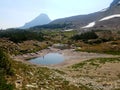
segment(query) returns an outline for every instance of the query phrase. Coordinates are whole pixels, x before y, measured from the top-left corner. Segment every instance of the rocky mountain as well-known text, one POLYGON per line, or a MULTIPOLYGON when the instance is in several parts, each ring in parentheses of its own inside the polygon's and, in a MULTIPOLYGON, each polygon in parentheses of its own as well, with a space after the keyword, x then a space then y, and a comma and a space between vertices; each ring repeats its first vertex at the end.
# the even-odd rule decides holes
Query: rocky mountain
POLYGON ((36 26, 41 25, 47 24, 51 22, 50 17, 49 19, 48 15, 44 14, 40 14, 40 15, 31 21, 27 23, 23 26, 20 28, 25 29, 36 26))
POLYGON ((120 29, 120 0, 114 0, 111 4, 107 11, 104 12, 106 13, 104 17, 97 21, 96 22, 94 26, 92 27, 95 28, 99 29, 97 28, 102 29, 120 29))
POLYGON ((111 3, 110 7, 113 7, 117 5, 120 5, 120 0, 115 0, 111 3))
POLYGON ((107 27, 111 28, 115 28, 116 29, 120 27, 120 21, 119 23, 120 19, 120 0, 113 0, 113 1, 108 8, 102 10, 98 12, 93 13, 85 15, 81 15, 69 17, 55 20, 50 23, 51 24, 61 24, 65 23, 69 24, 70 22, 74 27, 72 28, 78 28, 82 29, 89 28, 109 28, 107 27))

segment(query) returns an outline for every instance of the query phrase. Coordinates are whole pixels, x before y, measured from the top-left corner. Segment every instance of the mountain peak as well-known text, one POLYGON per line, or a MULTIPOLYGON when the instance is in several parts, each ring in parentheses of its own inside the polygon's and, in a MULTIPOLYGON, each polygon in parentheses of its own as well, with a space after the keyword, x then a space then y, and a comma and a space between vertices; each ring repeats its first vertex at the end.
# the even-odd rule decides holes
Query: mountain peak
POLYGON ((47 14, 43 13, 42 13, 37 17, 44 18, 49 18, 47 14))
POLYGON ((110 6, 111 7, 119 6, 120 4, 120 0, 113 0, 113 1, 110 6))
POLYGON ((31 21, 27 23, 22 27, 20 28, 24 29, 36 26, 41 25, 47 24, 51 22, 51 21, 47 14, 41 13, 43 14, 41 14, 31 21))
POLYGON ((47 14, 43 13, 42 13, 38 16, 49 16, 47 14))

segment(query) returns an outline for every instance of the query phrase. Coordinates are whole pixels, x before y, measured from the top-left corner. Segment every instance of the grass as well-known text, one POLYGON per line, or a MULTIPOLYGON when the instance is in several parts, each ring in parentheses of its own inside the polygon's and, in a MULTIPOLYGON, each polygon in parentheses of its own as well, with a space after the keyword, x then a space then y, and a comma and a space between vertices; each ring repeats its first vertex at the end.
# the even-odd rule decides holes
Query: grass
POLYGON ((10 77, 14 76, 14 72, 12 68, 11 61, 11 60, 7 53, 6 53, 1 50, 0 51, 0 90, 13 90, 13 88, 14 86, 10 83, 7 82, 6 76, 10 77))
POLYGON ((82 84, 79 85, 80 90, 94 90, 92 88, 88 88, 88 87, 82 84))
POLYGON ((89 52, 90 53, 90 52, 93 52, 93 53, 103 53, 103 54, 120 55, 120 52, 119 49, 118 50, 115 50, 115 49, 111 49, 109 47, 105 46, 103 47, 103 46, 89 46, 89 47, 83 47, 82 49, 77 49, 76 51, 89 52), (106 48, 105 48, 106 47, 106 48))
POLYGON ((115 90, 120 90, 120 88, 116 88, 118 89, 112 89, 115 90))
POLYGON ((120 58, 100 58, 95 61, 99 60, 98 61, 99 63, 104 64, 108 62, 112 63, 116 62, 120 62, 120 58))
POLYGON ((62 75, 66 74, 66 73, 57 69, 54 69, 55 71, 62 75))
MULTIPOLYGON (((100 58, 92 59, 85 61, 80 62, 82 63, 75 64, 71 66, 69 66, 66 70, 70 71, 69 72, 68 75, 69 73, 72 77, 77 79, 78 77, 78 80, 82 78, 82 80, 83 78, 86 82, 85 86, 94 88, 94 90, 97 90, 93 87, 96 86, 97 89, 98 87, 92 83, 94 82, 98 84, 96 85, 102 84, 104 81, 106 85, 107 83, 111 82, 114 83, 115 81, 118 85, 118 86, 115 86, 118 87, 119 87, 119 84, 120 83, 116 81, 120 79, 120 75, 118 70, 119 68, 120 67, 114 65, 119 65, 120 61, 120 57, 116 57, 114 58, 100 58), (116 66, 116 70, 115 68, 116 66)), ((118 90, 116 89, 115 88, 115 87, 113 88, 110 90, 118 90)), ((111 84, 109 87, 112 86, 111 84)), ((104 86, 105 88, 107 87, 105 86, 104 86)), ((100 89, 101 90, 100 87, 98 90, 100 89)), ((88 90, 90 90, 89 88, 88 90)))
MULTIPOLYGON (((35 40, 31 40, 25 41, 19 43, 15 43, 7 39, 0 39, 0 49, 1 47, 4 51, 8 51, 8 53, 13 54, 19 54, 36 52, 43 49, 48 48, 46 47, 50 46, 55 43, 64 43, 78 47, 79 50, 77 51, 84 51, 91 52, 104 53, 116 55, 120 55, 120 47, 119 49, 120 44, 120 40, 108 42, 97 44, 92 44, 94 45, 87 44, 81 41, 73 41, 70 39, 75 33, 76 35, 76 31, 64 32, 57 31, 53 31, 49 32, 50 31, 44 31, 43 33, 45 34, 44 39, 45 37, 45 41, 41 42, 35 40), (63 40, 60 40, 60 36, 61 34, 61 39, 63 40)), ((15 75, 14 77, 10 76, 8 79, 10 87, 11 87, 11 85, 15 86, 15 82, 18 80, 22 80, 22 86, 17 88, 17 89, 20 88, 23 90, 34 90, 32 89, 38 90, 43 89, 41 88, 48 90, 91 90, 91 89, 84 85, 80 84, 77 87, 76 84, 71 84, 70 81, 69 81, 62 77, 57 75, 57 74, 62 75, 62 76, 68 74, 64 72, 56 69, 56 70, 51 69, 44 67, 37 67, 33 65, 25 64, 24 64, 20 62, 12 61, 12 67, 14 71, 15 75), (37 88, 29 88, 25 86, 27 85, 31 85, 34 83, 39 87, 37 88)), ((87 75, 88 75, 91 68, 88 67, 99 67, 101 64, 119 62, 120 60, 120 58, 96 58, 98 59, 93 59, 76 64, 72 66, 71 66, 73 70, 79 73, 80 70, 78 70, 82 68, 87 71, 89 71, 84 73, 87 75)), ((7 87, 8 84, 6 84, 7 81, 3 78, 4 80, 1 79, 0 82, 1 81, 6 83, 2 83, 7 87)), ((2 89, 4 90, 8 90, 10 89, 2 89)), ((1 78, 2 78, 3 74, 0 77, 1 78)), ((119 73, 118 76, 119 78, 119 73)), ((81 71, 80 73, 82 73, 81 71)))
POLYGON ((120 73, 117 75, 120 80, 120 73))
POLYGON ((70 46, 80 47, 81 48, 76 48, 76 51, 92 52, 97 53, 103 53, 116 55, 120 55, 120 40, 112 41, 104 42, 98 43, 100 44, 93 43, 92 45, 90 44, 84 43, 84 42, 80 40, 76 41, 71 39, 71 37, 77 33, 77 31, 72 31, 66 32, 58 30, 54 31, 42 31, 43 34, 44 32, 44 36, 45 40, 41 42, 36 40, 29 40, 18 43, 15 43, 9 40, 10 39, 1 38, 0 41, 0 49, 1 47, 4 51, 8 51, 8 53, 17 55, 17 54, 34 53, 41 50, 53 45, 55 43, 59 43, 68 44, 70 46))
POLYGON ((116 55, 120 55, 120 51, 104 51, 104 53, 109 54, 116 55))
POLYGON ((102 42, 98 44, 96 44, 94 43, 93 45, 84 43, 82 41, 78 41, 74 42, 74 44, 76 47, 80 47, 80 49, 78 48, 76 48, 76 51, 90 52, 98 53, 102 53, 116 55, 120 55, 120 46, 119 48, 120 44, 120 40, 118 40, 114 41, 102 42))
POLYGON ((73 65, 72 68, 79 68, 77 67, 82 68, 83 68, 85 64, 86 65, 88 63, 84 62, 81 62, 81 63, 73 65))
POLYGON ((99 67, 100 64, 93 61, 92 60, 89 64, 93 66, 99 67))
MULTIPOLYGON (((46 67, 38 67, 34 65, 24 64, 21 62, 12 61, 12 68, 14 71, 14 75, 15 73, 14 77, 12 76, 9 77, 6 82, 9 82, 10 83, 9 86, 5 84, 4 85, 4 90, 11 90, 20 88, 23 90, 39 90, 43 88, 43 89, 48 90, 92 90, 88 88, 88 87, 81 84, 78 86, 74 85, 76 84, 71 84, 70 81, 69 81, 64 78, 60 76, 59 75, 63 75, 67 74, 62 71, 56 69, 54 70, 55 69, 50 69, 46 67), (17 82, 18 80, 22 82, 20 86, 16 87, 16 80, 17 82), (27 87, 27 85, 35 85, 38 87, 27 87), (60 74, 58 75, 56 73, 60 74), (10 89, 11 87, 12 89, 10 89), (13 86, 15 87, 12 87, 13 86)), ((2 89, 1 89, 0 90, 2 90, 3 90, 3 86, 2 89)), ((20 84, 20 83, 17 83, 18 84, 20 84)), ((2 80, 1 78, 0 80, 2 80)), ((0 87, 1 88, 1 86, 0 87)))
MULTIPOLYGON (((16 77, 12 78, 11 79, 11 83, 13 83, 18 79, 16 78, 20 78, 18 76, 22 77, 25 80, 21 83, 23 83, 21 88, 27 90, 31 89, 30 88, 26 89, 26 85, 30 84, 31 85, 33 84, 31 83, 36 83, 38 87, 39 88, 35 88, 35 90, 40 90, 42 88, 47 90, 49 87, 49 90, 58 90, 56 89, 60 90, 58 89, 63 90, 71 90, 76 89, 74 90, 79 90, 81 89, 72 84, 70 84, 70 82, 59 76, 54 73, 58 73, 62 75, 64 74, 64 72, 57 70, 47 69, 49 68, 43 67, 37 67, 33 65, 30 65, 24 64, 20 62, 13 61, 14 65, 13 67, 15 72, 17 75, 16 77)), ((85 90, 87 90, 86 88, 85 90)))
POLYGON ((120 62, 120 58, 98 58, 96 59, 92 59, 85 61, 82 62, 74 65, 73 64, 72 68, 83 68, 88 65, 93 65, 91 66, 99 67, 101 65, 99 64, 104 64, 108 62, 111 63, 120 62))

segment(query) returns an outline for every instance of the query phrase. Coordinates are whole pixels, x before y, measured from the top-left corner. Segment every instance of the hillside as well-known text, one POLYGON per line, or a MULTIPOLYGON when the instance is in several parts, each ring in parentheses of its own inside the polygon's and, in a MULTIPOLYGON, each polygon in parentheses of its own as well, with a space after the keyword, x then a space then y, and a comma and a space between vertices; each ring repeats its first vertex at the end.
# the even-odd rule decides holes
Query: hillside
MULTIPOLYGON (((93 22, 99 23, 99 19, 100 20, 103 18, 114 15, 120 15, 120 11, 119 13, 120 9, 120 7, 119 0, 114 0, 109 7, 98 12, 93 13, 86 15, 81 15, 69 17, 55 20, 50 23, 51 24, 59 24, 68 23, 66 24, 71 23, 73 27, 71 28, 78 28, 78 29, 86 26, 93 22)), ((116 19, 112 22, 110 22, 114 24, 113 25, 115 24, 113 23, 118 23, 119 25, 119 21, 117 21, 116 19)), ((115 26, 111 27, 113 28, 117 26, 115 26)), ((105 23, 102 24, 107 25, 105 23)), ((90 28, 93 27, 92 25, 90 28)), ((118 17, 117 19, 119 19, 118 17)), ((109 23, 109 20, 108 21, 109 23)))
POLYGON ((55 20, 48 24, 35 26, 30 25, 36 25, 35 22, 37 22, 40 24, 39 20, 42 21, 44 16, 48 18, 45 14, 41 19, 39 16, 29 23, 25 25, 24 29, 19 29, 13 28, 4 30, 0 30, 0 90, 120 90, 120 11, 120 3, 119 5, 120 0, 114 0, 108 8, 101 11, 86 15, 81 15, 60 19, 55 20), (61 57, 56 57, 56 54, 62 56, 62 61, 57 63, 61 57), (31 60, 34 61, 35 62, 31 62, 31 60), (52 53, 52 56, 49 55, 52 53))
POLYGON ((2 69, 0 67, 0 71, 5 68, 5 71, 7 67, 8 72, 12 70, 13 74, 14 75, 4 74, 2 71, 1 76, 5 76, 1 80, 5 81, 2 83, 0 83, 2 90, 6 89, 9 90, 53 90, 57 89, 62 90, 94 90, 101 89, 105 90, 108 88, 111 90, 119 89, 119 66, 120 44, 119 33, 118 31, 116 35, 115 32, 107 31, 103 31, 87 32, 77 36, 78 32, 78 31, 75 30, 71 31, 62 31, 50 30, 52 31, 46 30, 33 31, 29 30, 10 30, 6 31, 1 31, 0 34, 0 44, 1 52, 5 52, 6 54, 5 56, 1 54, 0 58, 2 69), (29 62, 29 59, 42 56, 46 54, 47 53, 52 53, 50 52, 59 53, 63 55, 64 55, 66 59, 61 63, 53 65, 42 65, 34 64, 29 62), (68 49, 62 49, 52 47, 57 43, 68 45, 67 46, 68 49), (9 60, 9 63, 8 61, 4 60, 9 60), (4 68, 3 67, 4 64, 4 68))

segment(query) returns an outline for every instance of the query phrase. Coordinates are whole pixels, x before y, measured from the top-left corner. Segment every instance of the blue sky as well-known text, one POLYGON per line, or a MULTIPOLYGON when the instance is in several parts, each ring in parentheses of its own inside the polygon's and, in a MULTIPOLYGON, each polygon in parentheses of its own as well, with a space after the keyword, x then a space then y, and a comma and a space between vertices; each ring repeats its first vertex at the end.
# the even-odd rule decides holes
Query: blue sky
POLYGON ((95 12, 105 8, 109 6, 109 4, 114 0, 0 0, 0 28, 5 28, 18 27, 24 25, 25 23, 30 21, 42 13, 46 13, 50 18, 50 19, 54 20, 54 19, 66 17, 71 16, 83 14, 86 14, 95 12))

